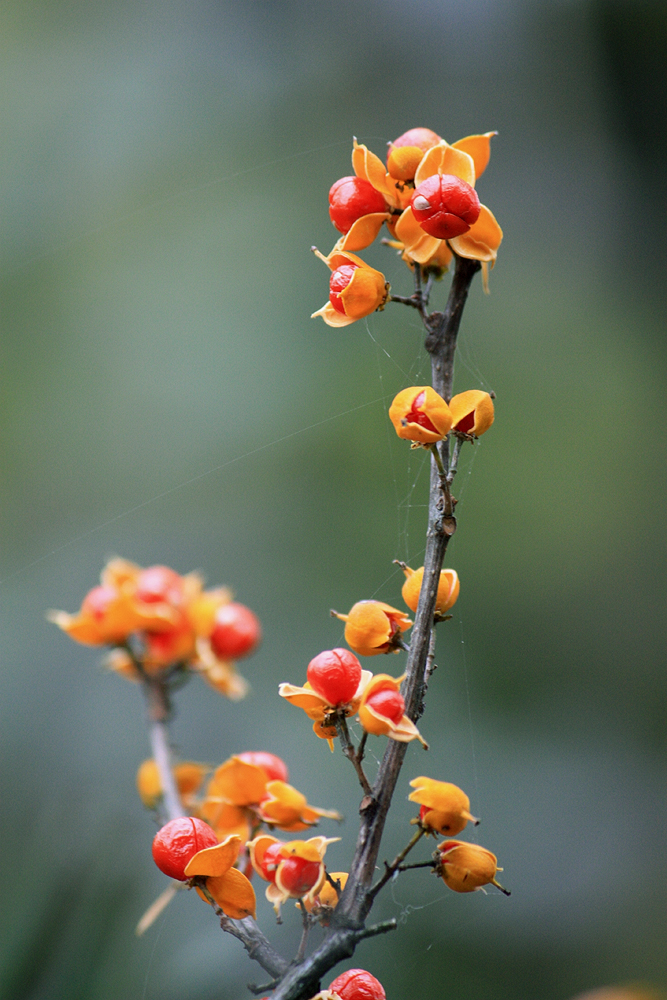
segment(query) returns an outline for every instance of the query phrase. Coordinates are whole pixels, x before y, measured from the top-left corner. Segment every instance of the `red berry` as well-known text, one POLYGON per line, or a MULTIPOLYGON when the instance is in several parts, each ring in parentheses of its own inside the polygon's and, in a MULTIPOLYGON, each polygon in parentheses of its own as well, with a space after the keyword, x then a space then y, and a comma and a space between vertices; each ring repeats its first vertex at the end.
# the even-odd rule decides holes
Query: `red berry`
POLYGON ((329 299, 333 307, 341 314, 346 315, 344 306, 340 298, 340 293, 347 287, 359 265, 351 264, 344 264, 332 272, 330 279, 330 290, 329 299))
POLYGON ((329 990, 336 993, 343 1000, 385 1000, 386 994, 381 983, 367 971, 360 969, 350 969, 339 976, 329 985, 329 990))
POLYGON ((334 226, 342 233, 346 234, 350 229, 356 220, 367 214, 374 213, 387 212, 387 207, 384 197, 373 187, 371 183, 363 178, 348 176, 340 179, 334 183, 329 192, 329 213, 334 226))
POLYGON ((391 143, 389 145, 388 158, 394 148, 409 147, 416 147, 425 152, 432 147, 438 144, 441 140, 437 134, 428 128, 416 127, 404 133, 391 143))
POLYGON ((406 415, 404 419, 409 423, 416 424, 433 433, 439 434, 439 432, 427 415, 420 408, 425 404, 425 392, 423 391, 415 397, 410 410, 406 415))
POLYGON ((170 821, 158 831, 153 841, 152 849, 153 859, 160 870, 169 877, 181 881, 187 881, 185 869, 193 856, 202 850, 216 845, 218 840, 212 828, 201 819, 190 817, 182 817, 170 821))
POLYGON ((230 603, 220 607, 215 613, 214 624, 210 639, 211 646, 216 656, 221 659, 237 659, 245 656, 252 652, 261 640, 261 627, 257 618, 250 609, 239 603, 230 603))
POLYGON ((89 591, 82 603, 81 610, 82 613, 91 615, 98 621, 102 620, 111 601, 117 598, 117 593, 111 586, 98 586, 89 591))
POLYGON ((480 212, 480 201, 473 187, 455 175, 433 175, 425 180, 415 191, 411 200, 411 205, 415 218, 426 233, 438 239, 450 239, 467 232, 478 219, 480 212))
POLYGON ((264 771, 269 780, 279 780, 284 782, 288 782, 288 770, 286 764, 277 756, 268 752, 262 751, 249 751, 235 755, 240 759, 246 763, 259 767, 264 771))
POLYGON ((268 847, 263 856, 260 865, 261 871, 264 878, 271 883, 275 882, 275 877, 278 866, 283 859, 280 852, 283 846, 283 842, 276 842, 268 847))
POLYGON ((354 696, 360 683, 362 672, 361 664, 355 655, 346 649, 339 648, 332 650, 324 651, 310 661, 307 670, 308 681, 313 689, 325 699, 330 706, 337 706, 350 702, 354 696))
POLYGON ((284 889, 296 898, 300 898, 316 885, 321 875, 321 862, 309 861, 299 857, 291 857, 284 859, 280 867, 280 883, 284 889))
POLYGON ((399 692, 389 689, 383 689, 371 694, 367 700, 367 704, 380 715, 389 720, 395 723, 399 722, 403 716, 405 707, 404 699, 399 692))
POLYGON ((157 565, 142 570, 137 577, 136 598, 147 603, 167 603, 178 606, 182 601, 183 589, 182 577, 169 567, 157 565))

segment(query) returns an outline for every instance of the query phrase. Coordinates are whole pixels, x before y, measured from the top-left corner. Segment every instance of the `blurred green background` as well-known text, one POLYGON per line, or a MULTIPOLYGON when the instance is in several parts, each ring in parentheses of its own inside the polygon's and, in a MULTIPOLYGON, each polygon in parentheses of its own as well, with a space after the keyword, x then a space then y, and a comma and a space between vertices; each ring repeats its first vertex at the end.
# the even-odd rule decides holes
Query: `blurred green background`
MULTIPOLYGON (((173 736, 183 757, 216 763, 241 750, 267 748, 288 760, 292 780, 315 804, 340 809, 349 817, 327 859, 345 869, 353 849, 357 791, 349 765, 312 736, 306 719, 275 696, 279 680, 303 681, 309 658, 343 639, 327 612, 366 597, 400 601, 395 557, 421 565, 426 499, 425 463, 390 434, 385 410, 394 393, 428 373, 416 316, 397 305, 341 331, 308 318, 326 300, 328 273, 308 247, 328 251, 336 238, 327 215, 327 188, 349 170, 352 134, 376 151, 413 125, 429 126, 450 140, 496 128, 491 164, 478 189, 506 232, 488 297, 477 280, 464 318, 455 387, 494 389, 498 416, 493 431, 465 456, 458 479, 459 529, 447 559, 463 579, 453 621, 443 628, 423 731, 433 748, 410 746, 385 855, 406 842, 408 779, 423 772, 462 784, 483 824, 472 836, 496 853, 513 896, 457 896, 424 872, 410 872, 387 890, 376 916, 400 918, 398 933, 360 946, 354 961, 382 978, 389 997, 561 1000, 604 983, 638 981, 665 987, 665 377, 664 308, 667 13, 664 3, 548 0, 270 2, 9 0, 0 7, 2 278, 2 723, 0 990, 3 1000, 234 999, 265 977, 195 898, 182 893, 142 940, 134 937, 136 920, 165 884, 149 857, 154 825, 134 794, 134 772, 149 750, 139 692, 101 668, 97 651, 75 645, 43 619, 47 607, 75 610, 110 555, 205 572, 210 584, 228 583, 263 619, 265 645, 243 668, 254 690, 246 703, 231 706, 196 678, 180 695, 173 736)), ((297 914, 278 928, 262 899, 259 923, 281 948, 296 948, 297 914)), ((390 250, 378 246, 367 255, 407 295, 409 275, 390 250)))

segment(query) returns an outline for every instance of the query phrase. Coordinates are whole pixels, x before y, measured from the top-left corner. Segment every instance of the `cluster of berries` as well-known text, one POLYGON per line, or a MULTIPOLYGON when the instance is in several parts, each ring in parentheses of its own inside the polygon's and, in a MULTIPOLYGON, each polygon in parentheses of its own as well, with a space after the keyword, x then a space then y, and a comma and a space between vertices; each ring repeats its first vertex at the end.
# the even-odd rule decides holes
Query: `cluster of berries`
MULTIPOLYGON (((174 779, 183 804, 191 816, 205 820, 220 840, 232 834, 239 836, 244 843, 264 826, 292 833, 305 830, 317 823, 320 818, 342 819, 337 812, 310 805, 303 794, 288 783, 288 769, 282 759, 267 751, 251 751, 234 755, 215 769, 196 762, 183 762, 173 767, 174 779)), ((154 760, 146 760, 137 772, 137 788, 145 807, 158 811, 163 792, 157 766, 154 760)))
POLYGON ((388 243, 401 251, 403 259, 411 268, 416 263, 439 277, 448 267, 454 255, 480 261, 483 267, 493 266, 502 237, 502 231, 490 210, 480 203, 474 186, 489 162, 491 133, 469 136, 451 145, 430 129, 414 127, 389 144, 386 165, 364 145, 354 140, 352 158, 354 175, 341 178, 332 185, 329 194, 329 211, 332 222, 342 235, 328 256, 318 255, 331 270, 329 301, 312 316, 321 316, 329 326, 345 326, 383 307, 389 296, 389 286, 383 274, 368 265, 353 252, 366 248, 375 240, 384 223, 392 238, 388 243))
MULTIPOLYGON (((282 904, 291 898, 302 902, 305 909, 326 926, 349 877, 346 872, 327 872, 324 861, 327 847, 340 839, 320 836, 285 842, 268 833, 256 833, 250 841, 242 832, 220 831, 197 815, 173 819, 160 829, 153 840, 153 857, 160 870, 173 879, 192 883, 205 901, 216 903, 227 915, 236 919, 255 914, 255 895, 250 882, 253 871, 268 884, 265 894, 279 916, 282 904)), ((408 798, 420 805, 419 815, 413 821, 423 833, 451 837, 460 833, 469 822, 478 822, 470 812, 469 797, 454 784, 420 776, 410 783, 414 790, 408 798)), ((485 848, 458 840, 447 839, 437 847, 434 857, 434 870, 455 892, 468 893, 490 883, 499 886, 495 877, 498 870, 496 857, 485 848)), ((272 754, 254 752, 233 757, 223 768, 236 786, 236 797, 249 800, 257 796, 256 774, 241 767, 251 761, 262 762, 247 765, 259 770, 266 768, 264 777, 269 786, 280 779, 269 780, 270 774, 288 774, 284 763, 272 754)), ((275 823, 281 829, 304 829, 307 824, 288 826, 275 823)), ((319 815, 341 818, 335 814, 319 811, 319 815)))
MULTIPOLYGON (((283 682, 279 687, 279 695, 304 710, 313 723, 313 729, 317 736, 328 740, 331 750, 337 733, 335 716, 346 718, 358 713, 361 725, 368 734, 385 735, 404 743, 415 739, 424 742, 415 725, 405 714, 405 702, 399 690, 403 677, 395 678, 385 673, 375 674, 363 669, 356 655, 371 656, 395 652, 404 647, 403 634, 413 625, 406 613, 383 602, 365 599, 356 603, 347 614, 332 613, 345 623, 345 640, 354 652, 341 648, 320 652, 307 666, 307 682, 302 687, 283 682)), ((459 595, 460 585, 458 576, 453 569, 443 569, 437 592, 435 614, 441 620, 453 606, 459 595)), ((400 563, 406 578, 402 590, 403 600, 412 611, 416 611, 423 577, 423 566, 416 570, 400 563)))
POLYGON ((200 673, 219 692, 233 699, 243 698, 247 691, 247 684, 235 669, 235 661, 252 653, 262 639, 259 620, 250 609, 232 600, 232 593, 224 587, 204 591, 202 578, 196 572, 181 576, 168 566, 157 565, 143 568, 126 560, 115 558, 106 565, 101 574, 101 584, 89 591, 76 615, 54 610, 48 617, 73 639, 87 645, 112 647, 107 662, 110 667, 129 679, 139 680, 141 676, 164 675, 173 670, 188 670, 200 673))

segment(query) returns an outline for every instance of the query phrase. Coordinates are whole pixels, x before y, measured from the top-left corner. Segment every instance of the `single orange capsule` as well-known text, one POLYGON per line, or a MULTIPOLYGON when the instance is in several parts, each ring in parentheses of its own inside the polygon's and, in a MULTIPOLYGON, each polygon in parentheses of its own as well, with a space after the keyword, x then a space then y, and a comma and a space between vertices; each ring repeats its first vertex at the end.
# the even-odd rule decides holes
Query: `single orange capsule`
POLYGON ((319 310, 312 314, 311 319, 320 315, 329 326, 342 327, 362 318, 383 307, 388 298, 389 286, 383 274, 371 267, 359 257, 351 253, 335 249, 326 257, 313 248, 314 252, 331 270, 329 301, 319 310))
POLYGON ((493 853, 478 845, 455 840, 448 840, 438 846, 438 871, 448 887, 457 892, 472 892, 488 884, 493 884, 508 896, 510 894, 495 880, 496 873, 501 870, 497 866, 497 859, 493 853))
POLYGON ((419 820, 412 820, 418 823, 430 833, 454 836, 462 831, 470 820, 476 825, 479 821, 470 813, 470 801, 467 795, 454 784, 420 776, 409 783, 415 789, 409 796, 409 800, 421 805, 419 820))
POLYGON ((390 406, 389 416, 399 437, 414 442, 429 445, 442 440, 450 431, 453 419, 448 404, 431 386, 419 386, 405 389, 398 393, 390 406))
POLYGON ((331 612, 346 624, 345 631, 345 639, 349 646, 359 655, 375 655, 397 651, 402 641, 402 633, 411 627, 412 623, 404 613, 382 602, 371 600, 365 600, 356 603, 347 615, 331 612))
POLYGON ((491 427, 494 421, 494 406, 493 401, 489 393, 478 390, 469 390, 455 396, 450 400, 449 407, 453 417, 452 430, 472 436, 478 437, 491 427))
MULTIPOLYGON (((460 583, 457 573, 452 569, 443 569, 440 574, 440 580, 436 597, 435 614, 442 616, 455 604, 458 598, 460 589, 460 583)), ((415 571, 403 563, 399 563, 406 577, 401 593, 404 601, 412 611, 416 613, 423 578, 424 566, 415 571)))

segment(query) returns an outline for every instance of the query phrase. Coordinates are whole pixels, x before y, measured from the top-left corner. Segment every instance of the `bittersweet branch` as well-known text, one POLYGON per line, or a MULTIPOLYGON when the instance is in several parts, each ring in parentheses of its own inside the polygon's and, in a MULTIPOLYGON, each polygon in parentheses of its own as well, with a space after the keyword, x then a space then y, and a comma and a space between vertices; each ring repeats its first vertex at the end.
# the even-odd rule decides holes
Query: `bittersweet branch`
MULTIPOLYGON (((346 886, 333 916, 331 926, 322 945, 299 966, 289 970, 273 995, 273 1000, 307 1000, 318 992, 321 978, 338 962, 352 955, 359 940, 368 935, 364 926, 375 897, 372 884, 387 816, 407 748, 405 743, 389 740, 370 794, 365 795, 360 808, 361 823, 355 852, 346 886)), ((447 545, 456 528, 456 521, 446 479, 450 467, 447 439, 440 444, 439 455, 445 476, 440 471, 434 457, 431 462, 428 527, 423 579, 407 659, 406 674, 402 689, 406 713, 413 722, 422 715, 425 690, 433 659, 432 635, 434 628, 436 596, 447 545)), ((431 354, 433 386, 445 400, 451 399, 455 350, 462 313, 471 283, 480 266, 479 262, 457 256, 454 274, 445 311, 432 313, 424 318, 427 334, 425 349, 431 354)), ((415 299, 421 303, 421 270, 415 266, 415 299)))
MULTIPOLYGON (((160 678, 151 678, 145 674, 138 659, 130 651, 135 666, 141 675, 147 706, 150 740, 163 792, 163 805, 168 821, 186 815, 174 780, 168 732, 168 722, 171 712, 168 682, 160 678)), ((240 940, 251 959, 257 961, 267 973, 275 977, 283 976, 290 964, 272 946, 251 916, 238 921, 229 918, 216 906, 216 912, 219 916, 221 929, 240 940)), ((202 890, 208 898, 208 893, 204 886, 202 890)))

